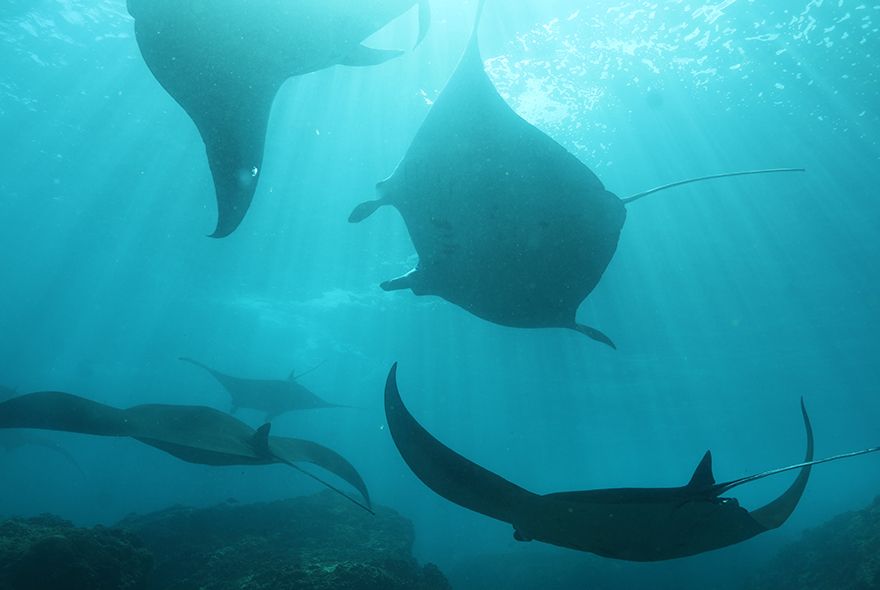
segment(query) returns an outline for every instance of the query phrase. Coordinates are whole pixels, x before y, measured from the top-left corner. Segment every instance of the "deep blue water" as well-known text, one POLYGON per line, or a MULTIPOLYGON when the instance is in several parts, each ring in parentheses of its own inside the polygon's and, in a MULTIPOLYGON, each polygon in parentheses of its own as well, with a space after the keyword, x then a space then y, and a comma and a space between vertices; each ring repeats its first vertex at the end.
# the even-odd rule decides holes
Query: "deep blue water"
MULTIPOLYGON (((20 390, 61 389, 121 406, 150 402, 204 404, 227 410, 229 400, 216 383, 176 358, 189 355, 234 374, 271 378, 325 363, 302 382, 326 399, 363 408, 283 415, 272 431, 315 440, 342 452, 364 476, 375 501, 395 508, 416 523, 418 557, 449 569, 484 553, 562 554, 544 545, 515 543, 508 526, 466 511, 434 495, 409 473, 390 441, 381 407, 383 379, 392 361, 400 361, 400 388, 412 412, 444 443, 536 493, 598 487, 682 485, 707 447, 713 449, 716 477, 724 480, 798 461, 804 452, 798 398, 804 395, 814 422, 818 457, 879 444, 880 206, 880 3, 855 1, 594 2, 563 0, 507 4, 490 0, 481 28, 481 48, 492 78, 511 105, 590 166, 610 190, 622 196, 683 178, 749 168, 803 166, 807 173, 725 180, 658 194, 631 206, 616 255, 602 281, 580 309, 579 318, 613 336, 616 352, 566 330, 515 330, 484 322, 441 300, 380 291, 377 283, 410 269, 416 257, 400 215, 388 207, 357 226, 345 221, 353 205, 373 196, 373 185, 393 170, 458 60, 471 26, 474 2, 433 0, 433 26, 423 46, 377 68, 332 68, 287 82, 275 100, 259 191, 241 229, 222 241, 207 238, 215 223, 213 186, 196 127, 151 75, 141 57, 122 1, 7 1, 0 17, 0 383, 20 390)), ((87 525, 180 503, 210 505, 227 499, 266 500, 314 491, 312 483, 283 467, 216 469, 185 464, 134 442, 46 433, 77 455, 85 475, 46 450, 26 447, 1 456, 0 515, 53 512, 87 525)), ((670 564, 622 566, 654 580, 670 575, 675 587, 703 586, 725 563, 743 578, 779 545, 839 512, 865 506, 880 490, 880 459, 870 456, 816 468, 799 508, 783 528, 734 548, 670 564)), ((369 41, 376 46, 411 47, 416 15, 408 14, 369 41)), ((789 484, 791 475, 736 490, 743 505, 757 507, 789 484)), ((257 426, 258 412, 239 415, 257 426)))

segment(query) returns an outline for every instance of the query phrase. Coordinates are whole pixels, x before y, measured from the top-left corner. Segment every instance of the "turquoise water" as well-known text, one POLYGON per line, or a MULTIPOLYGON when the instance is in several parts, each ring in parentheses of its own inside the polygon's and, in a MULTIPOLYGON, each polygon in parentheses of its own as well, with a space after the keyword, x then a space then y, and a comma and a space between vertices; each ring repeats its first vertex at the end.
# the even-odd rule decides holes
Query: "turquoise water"
MULTIPOLYGON (((750 168, 800 166, 807 173, 725 180, 659 194, 631 205, 615 259, 577 316, 613 337, 617 352, 563 330, 517 330, 486 323, 439 299, 380 291, 377 283, 410 269, 416 258, 400 215, 388 207, 356 226, 346 216, 396 165, 458 60, 472 24, 473 1, 434 0, 431 32, 419 48, 374 69, 333 68, 287 82, 275 100, 258 194, 242 226, 228 239, 208 239, 216 221, 213 187, 202 144, 191 121, 158 84, 142 61, 123 2, 9 1, 0 18, 0 382, 21 391, 56 388, 121 406, 150 402, 205 404, 228 410, 228 397, 213 381, 176 358, 189 355, 235 375, 276 378, 323 363, 302 382, 325 399, 360 407, 284 415, 273 422, 274 432, 316 440, 341 452, 361 471, 376 502, 396 508, 416 523, 418 557, 450 570, 485 553, 547 554, 550 560, 570 553, 513 541, 509 527, 447 503, 417 481, 399 458, 385 427, 380 399, 386 371, 397 360, 403 398, 426 427, 461 453, 533 491, 683 484, 707 447, 713 449, 716 476, 723 480, 794 462, 804 453, 798 399, 804 395, 814 421, 818 457, 878 444, 878 358, 880 185, 880 4, 856 1, 582 2, 560 0, 505 7, 490 0, 481 26, 481 48, 494 83, 518 112, 573 152, 621 197, 686 177, 750 168)), ((233 497, 247 502, 310 492, 317 488, 281 467, 215 469, 184 464, 133 442, 48 434, 76 454, 86 475, 38 448, 1 455, 0 514, 54 512, 82 523, 113 522, 130 511, 143 512, 176 503, 208 505, 233 497)), ((783 528, 737 547, 670 564, 631 567, 643 576, 671 576, 679 587, 701 584, 712 569, 761 557, 832 515, 866 505, 880 488, 877 457, 817 467, 798 510, 783 528)), ((369 40, 376 47, 412 47, 416 14, 408 14, 369 40)), ((757 507, 787 486, 793 475, 736 490, 743 505, 757 507)), ((242 411, 240 417, 257 426, 262 416, 242 411)))

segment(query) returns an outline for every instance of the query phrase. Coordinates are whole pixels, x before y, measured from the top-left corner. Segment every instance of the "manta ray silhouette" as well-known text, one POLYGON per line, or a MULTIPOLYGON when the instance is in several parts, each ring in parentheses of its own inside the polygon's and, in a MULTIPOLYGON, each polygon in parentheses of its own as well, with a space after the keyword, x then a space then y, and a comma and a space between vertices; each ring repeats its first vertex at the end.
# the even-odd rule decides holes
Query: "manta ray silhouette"
POLYGON ((378 65, 403 53, 399 51, 370 49, 361 42, 418 3, 420 14, 419 43, 426 34, 430 20, 429 0, 195 0, 127 0, 128 11, 135 20, 136 40, 146 63, 158 81, 194 121, 205 144, 218 202, 218 222, 212 237, 226 237, 240 225, 253 199, 262 167, 264 144, 272 103, 279 88, 286 79, 337 65, 362 66, 378 65))
POLYGON ((479 6, 471 40, 456 70, 427 115, 408 150, 391 176, 377 185, 378 199, 358 204, 348 219, 359 223, 382 205, 392 205, 400 211, 419 257, 418 266, 402 276, 380 284, 384 290, 411 289, 415 295, 436 295, 490 322, 512 327, 531 328, 558 327, 572 329, 614 348, 613 341, 600 330, 576 322, 577 308, 596 286, 614 254, 626 215, 625 205, 652 193, 688 183, 730 176, 801 170, 797 169, 757 170, 716 175, 676 182, 622 200, 606 189, 596 175, 557 142, 517 115, 501 97, 484 70, 476 33, 485 0, 479 6))
POLYGON ((156 404, 140 405, 125 409, 119 409, 68 393, 47 391, 26 394, 0 403, 0 428, 25 428, 62 431, 102 436, 130 437, 166 452, 186 462, 213 466, 286 464, 312 478, 372 513, 367 487, 355 468, 337 452, 311 441, 287 437, 269 436, 270 424, 266 424, 255 430, 233 417, 209 407, 156 404), (334 474, 352 486, 361 495, 361 500, 355 499, 322 479, 298 466, 300 462, 312 463, 334 474))
POLYGON ((534 540, 618 559, 634 561, 659 561, 689 556, 732 545, 781 526, 794 511, 806 486, 813 465, 880 451, 880 446, 813 461, 813 431, 802 400, 801 407, 807 438, 806 456, 803 463, 771 470, 722 483, 715 483, 710 452, 706 452, 688 484, 680 487, 599 489, 538 495, 518 486, 474 463, 445 446, 418 423, 403 404, 397 385, 396 364, 390 369, 385 388, 385 410, 390 433, 402 457, 413 473, 435 493, 461 506, 513 525, 516 539, 522 541, 534 540), (720 496, 730 489, 762 478, 796 469, 800 470, 796 479, 782 495, 761 508, 748 512, 735 499, 720 496))
POLYGON ((297 376, 292 370, 287 380, 253 379, 232 376, 216 370, 196 360, 186 357, 180 357, 179 360, 190 363, 203 369, 215 378, 231 396, 234 413, 239 408, 249 408, 266 412, 266 421, 289 411, 325 408, 345 408, 352 407, 327 402, 296 381, 310 370, 297 376))

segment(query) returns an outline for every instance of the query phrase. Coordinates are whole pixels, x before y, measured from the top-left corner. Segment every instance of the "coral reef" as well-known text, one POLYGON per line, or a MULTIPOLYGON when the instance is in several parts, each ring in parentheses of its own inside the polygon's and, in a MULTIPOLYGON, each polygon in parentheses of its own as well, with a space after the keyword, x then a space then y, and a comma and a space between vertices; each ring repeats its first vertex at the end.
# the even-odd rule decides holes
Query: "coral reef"
POLYGON ((801 539, 785 547, 768 565, 765 570, 745 587, 750 590, 880 590, 880 496, 866 509, 841 514, 821 526, 804 532, 801 539))
POLYGON ((113 528, 75 528, 71 523, 52 516, 0 521, 0 590, 450 590, 445 576, 433 565, 420 566, 411 555, 414 533, 411 523, 390 509, 378 507, 375 517, 329 491, 312 496, 261 504, 241 505, 232 502, 207 509, 175 508, 142 516, 130 516, 113 528))
POLYGON ((0 522, 0 590, 145 590, 152 565, 151 554, 133 537, 124 531, 98 527, 91 529, 77 528, 68 522, 53 516, 43 516, 26 519, 12 519, 0 522))
POLYGON ((419 566, 410 552, 415 537, 411 523, 391 510, 379 507, 375 517, 334 494, 326 492, 312 496, 255 505, 228 504, 205 509, 175 508, 144 516, 129 517, 117 525, 138 536, 154 554, 155 566, 151 588, 166 590, 261 590, 265 589, 330 590, 447 590, 450 584, 434 565, 419 566))

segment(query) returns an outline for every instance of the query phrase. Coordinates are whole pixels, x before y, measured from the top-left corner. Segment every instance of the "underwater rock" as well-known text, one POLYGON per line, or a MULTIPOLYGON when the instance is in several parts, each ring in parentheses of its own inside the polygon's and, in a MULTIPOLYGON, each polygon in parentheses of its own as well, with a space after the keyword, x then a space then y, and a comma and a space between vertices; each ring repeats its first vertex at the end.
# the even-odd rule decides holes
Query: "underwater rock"
POLYGON ((0 590, 145 590, 152 565, 151 555, 133 536, 123 531, 99 527, 88 529, 74 527, 71 523, 53 516, 44 515, 39 517, 24 519, 16 518, 0 522, 0 590))
POLYGON ((390 509, 378 507, 374 517, 334 494, 327 492, 311 496, 254 505, 227 504, 205 509, 175 508, 143 516, 131 516, 119 523, 119 527, 139 537, 154 554, 155 566, 151 587, 166 590, 202 589, 210 590, 295 588, 299 590, 446 590, 450 587, 444 575, 433 565, 420 566, 411 555, 414 531, 411 523, 390 509))
POLYGON ((762 573, 755 577, 745 588, 751 590, 867 590, 880 589, 880 495, 871 505, 862 510, 844 513, 817 527, 804 532, 801 539, 786 546, 772 559, 762 573))

